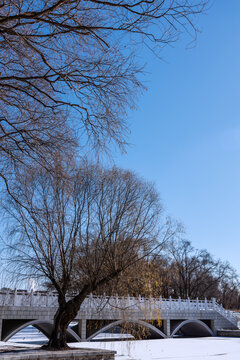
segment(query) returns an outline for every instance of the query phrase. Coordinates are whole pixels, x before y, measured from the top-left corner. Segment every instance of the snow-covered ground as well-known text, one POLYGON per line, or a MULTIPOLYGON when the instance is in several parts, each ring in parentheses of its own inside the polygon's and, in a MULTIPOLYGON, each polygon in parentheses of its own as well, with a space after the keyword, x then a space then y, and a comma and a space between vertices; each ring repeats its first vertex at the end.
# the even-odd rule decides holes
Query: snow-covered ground
MULTIPOLYGON (((109 349, 117 351, 116 360, 185 360, 240 360, 240 338, 231 338, 210 337, 206 338, 182 338, 153 340, 131 341, 94 342, 72 343, 69 346, 78 348, 83 347, 109 349)), ((29 327, 20 333, 16 334, 11 340, 6 343, 0 343, 0 347, 4 345, 10 345, 27 346, 27 344, 39 344, 44 342, 47 340, 43 335, 33 328, 29 327)))
POLYGON ((90 347, 115 350, 117 351, 116 360, 169 360, 167 359, 176 360, 221 360, 240 360, 240 339, 234 338, 216 338, 210 337, 208 338, 192 338, 152 340, 132 341, 104 342, 73 344, 70 345, 73 347, 90 347))

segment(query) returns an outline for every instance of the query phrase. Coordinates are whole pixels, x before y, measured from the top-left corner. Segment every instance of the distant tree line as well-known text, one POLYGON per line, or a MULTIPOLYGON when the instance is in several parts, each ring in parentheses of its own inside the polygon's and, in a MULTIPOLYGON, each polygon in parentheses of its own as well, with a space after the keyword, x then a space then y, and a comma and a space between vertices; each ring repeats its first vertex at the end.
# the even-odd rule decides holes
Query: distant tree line
POLYGON ((141 262, 136 264, 135 269, 130 268, 109 286, 100 290, 107 294, 116 292, 119 295, 123 295, 152 297, 175 298, 191 298, 208 299, 215 298, 217 302, 222 304, 226 309, 240 309, 240 303, 239 278, 234 268, 227 262, 214 258, 207 250, 199 250, 194 248, 188 240, 175 240, 169 243, 161 253, 150 258, 145 258, 141 262))

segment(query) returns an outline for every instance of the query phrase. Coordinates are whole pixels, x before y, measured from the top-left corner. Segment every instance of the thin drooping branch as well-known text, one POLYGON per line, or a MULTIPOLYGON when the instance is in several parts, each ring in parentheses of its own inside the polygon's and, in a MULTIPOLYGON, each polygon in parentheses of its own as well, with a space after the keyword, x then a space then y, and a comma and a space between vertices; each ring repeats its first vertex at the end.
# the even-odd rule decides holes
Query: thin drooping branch
POLYGON ((113 143, 124 150, 128 137, 127 115, 128 109, 136 106, 137 95, 144 89, 139 78, 143 66, 136 64, 135 53, 140 41, 155 50, 178 39, 183 30, 192 33, 193 38, 197 31, 194 18, 206 8, 207 0, 98 1, 99 0, 43 0, 35 1, 5 0, 0 7, 0 173, 8 182, 20 163, 29 165, 36 161, 49 165, 50 161, 48 156, 73 146, 77 137, 80 145, 91 144, 95 150, 106 149, 113 143))

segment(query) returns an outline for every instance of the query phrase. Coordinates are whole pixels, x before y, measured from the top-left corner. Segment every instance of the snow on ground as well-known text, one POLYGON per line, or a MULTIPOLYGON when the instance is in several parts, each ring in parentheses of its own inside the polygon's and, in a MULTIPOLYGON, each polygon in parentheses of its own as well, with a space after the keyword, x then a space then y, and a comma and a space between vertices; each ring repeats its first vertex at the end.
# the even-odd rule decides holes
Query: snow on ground
POLYGON ((180 360, 184 359, 189 360, 240 360, 240 339, 236 338, 224 338, 210 337, 208 338, 182 338, 154 340, 130 341, 105 342, 86 343, 77 343, 71 344, 71 347, 86 347, 108 349, 117 351, 116 360, 169 360, 167 359, 176 360, 180 360))
POLYGON ((13 342, 6 342, 0 341, 0 351, 3 348, 15 347, 20 348, 38 348, 41 346, 39 345, 28 343, 20 343, 22 344, 15 342, 17 343, 13 342))
MULTIPOLYGON (((183 338, 167 339, 153 340, 131 341, 115 341, 99 342, 101 341, 91 342, 74 343, 68 344, 72 347, 79 348, 95 348, 108 349, 117 351, 116 360, 200 360, 240 360, 240 338, 209 337, 207 338, 183 338)), ((7 342, 0 342, 0 347, 5 346, 37 347, 37 343, 39 345, 47 341, 46 337, 33 327, 31 326, 18 333, 7 342)), ((109 337, 111 334, 105 334, 104 337, 109 337)))

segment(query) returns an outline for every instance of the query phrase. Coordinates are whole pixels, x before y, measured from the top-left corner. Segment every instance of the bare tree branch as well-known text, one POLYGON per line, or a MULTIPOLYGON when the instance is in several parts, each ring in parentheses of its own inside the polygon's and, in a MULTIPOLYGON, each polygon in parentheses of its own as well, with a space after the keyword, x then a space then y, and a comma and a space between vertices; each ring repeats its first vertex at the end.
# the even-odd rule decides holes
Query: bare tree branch
POLYGON ((136 105, 137 96, 143 87, 138 77, 143 68, 136 64, 135 52, 140 41, 155 50, 169 43, 177 40, 182 31, 190 32, 196 36, 195 19, 206 8, 207 0, 145 0, 141 1, 125 0, 121 1, 79 0, 43 0, 37 1, 5 0, 0 7, 0 172, 6 180, 19 164, 30 164, 35 161, 48 161, 48 154, 64 150, 73 144, 77 134, 80 145, 89 144, 96 150, 108 148, 112 142, 124 150, 127 140, 128 131, 127 122, 127 111, 136 105))

